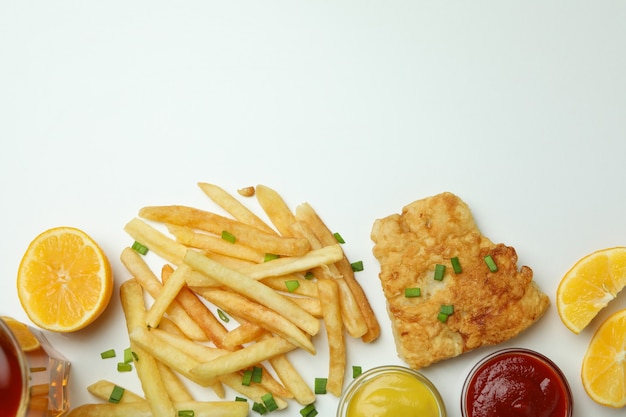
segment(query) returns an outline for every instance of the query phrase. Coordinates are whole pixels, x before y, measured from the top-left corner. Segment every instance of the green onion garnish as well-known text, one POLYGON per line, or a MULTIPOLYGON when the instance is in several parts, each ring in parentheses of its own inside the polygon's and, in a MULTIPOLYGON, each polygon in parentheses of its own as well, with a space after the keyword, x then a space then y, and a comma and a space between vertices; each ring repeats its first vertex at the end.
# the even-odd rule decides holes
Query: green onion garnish
POLYGON ((488 255, 484 257, 484 260, 488 267, 491 272, 495 272, 499 269, 498 268, 496 264, 491 255, 488 255))
POLYGON ((217 313, 220 319, 225 322, 227 323, 231 320, 230 319, 221 309, 217 309, 217 313))
POLYGON ((242 379, 242 385, 246 386, 250 386, 252 379, 252 370, 248 369, 246 371, 245 369, 242 379))
POLYGON ((125 390, 125 389, 119 386, 115 385, 109 397, 108 401, 112 403, 118 404, 121 400, 124 394, 125 390))
POLYGON ((289 281, 285 281, 285 286, 286 284, 287 289, 290 293, 294 292, 300 285, 299 281, 297 280, 287 280, 289 281))
POLYGON ((117 364, 117 368, 118 372, 128 372, 132 371, 132 365, 129 363, 120 362, 117 364))
POLYGON ((261 396, 261 398, 267 410, 267 411, 271 412, 276 410, 277 408, 278 410, 278 406, 272 394, 273 393, 267 393, 261 396))
POLYGON ((450 315, 454 313, 454 306, 452 305, 441 305, 440 309, 440 313, 447 314, 445 315, 450 315))
POLYGON ((225 230, 223 232, 222 230, 221 237, 222 239, 227 241, 231 243, 235 243, 236 241, 236 239, 234 235, 225 230))
POLYGON ((311 280, 315 278, 314 274, 311 272, 309 271, 305 273, 304 278, 307 280, 311 280))
POLYGON ((445 272, 445 265, 440 264, 436 264, 435 269, 434 276, 434 280, 441 281, 443 280, 445 272))
POLYGON ((267 253, 264 256, 264 262, 268 262, 272 260, 278 259, 279 257, 279 255, 267 253))
POLYGON ((326 394, 327 390, 326 391, 327 382, 327 378, 315 378, 314 389, 314 393, 317 394, 326 394))
POLYGON ((351 263, 352 270, 355 272, 363 271, 364 269, 363 262, 361 261, 356 261, 358 262, 351 263))
POLYGON ((139 361, 139 358, 136 352, 132 351, 131 353, 132 353, 133 358, 135 362, 139 361))
POLYGON ((238 396, 236 396, 235 399, 235 401, 242 402, 248 402, 248 400, 246 398, 238 396))
POLYGON ((362 373, 362 367, 360 366, 352 366, 352 377, 355 378, 361 375, 362 373))
POLYGON ((421 289, 417 287, 413 287, 415 288, 405 288, 405 297, 410 298, 416 297, 420 297, 421 295, 421 289))
POLYGON ((257 412, 262 415, 267 413, 267 410, 263 404, 256 402, 254 402, 252 408, 253 411, 257 412))
POLYGON ((114 349, 110 349, 100 353, 101 358, 104 359, 112 358, 116 357, 116 354, 114 349))
POLYGON ((345 241, 342 237, 342 236, 337 232, 333 234, 338 243, 343 244, 345 243, 345 241))
POLYGON ((313 402, 300 410, 300 414, 304 417, 315 417, 318 413, 313 402))
POLYGON ((451 263, 455 274, 459 274, 463 271, 462 270, 458 257, 455 257, 451 258, 451 263))
POLYGON ((251 378, 252 382, 259 383, 261 383, 262 379, 263 372, 263 368, 254 366, 252 370, 252 374, 251 378))
POLYGON ((143 255, 147 254, 148 250, 148 248, 142 244, 136 241, 134 241, 131 248, 140 254, 143 255))
POLYGON ((448 315, 440 312, 440 314, 439 312, 437 318, 440 322, 445 323, 447 321, 448 317, 448 315))
POLYGON ((177 417, 194 417, 195 415, 195 414, 194 410, 179 410, 177 415, 179 416, 177 417))
POLYGON ((133 362, 134 357, 133 357, 131 348, 129 347, 124 350, 124 363, 129 363, 133 362))

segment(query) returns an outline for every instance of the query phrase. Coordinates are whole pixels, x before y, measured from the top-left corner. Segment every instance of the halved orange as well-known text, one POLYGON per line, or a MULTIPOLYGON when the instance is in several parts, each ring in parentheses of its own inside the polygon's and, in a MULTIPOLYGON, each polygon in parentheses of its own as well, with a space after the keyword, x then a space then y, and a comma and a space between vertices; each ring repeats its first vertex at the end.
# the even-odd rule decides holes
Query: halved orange
POLYGON ((558 287, 556 301, 558 314, 566 327, 576 334, 580 333, 604 307, 608 305, 626 285, 626 247, 613 247, 596 251, 580 259, 563 277, 558 287))
POLYGON ((94 321, 105 309, 111 298, 113 286, 113 278, 108 260, 104 253, 94 240, 83 231, 72 227, 57 227, 43 232, 32 241, 25 253, 18 270, 17 281, 18 297, 29 318, 39 327, 56 332, 72 332, 83 328, 94 321))
POLYGON ((36 350, 40 346, 40 342, 30 330, 27 325, 19 321, 7 316, 0 317, 9 328, 19 344, 21 348, 24 352, 28 352, 36 350))
POLYGON ((583 360, 581 376, 583 385, 588 395, 595 401, 603 405, 618 408, 626 406, 626 308, 613 314, 603 322, 593 336, 583 360))

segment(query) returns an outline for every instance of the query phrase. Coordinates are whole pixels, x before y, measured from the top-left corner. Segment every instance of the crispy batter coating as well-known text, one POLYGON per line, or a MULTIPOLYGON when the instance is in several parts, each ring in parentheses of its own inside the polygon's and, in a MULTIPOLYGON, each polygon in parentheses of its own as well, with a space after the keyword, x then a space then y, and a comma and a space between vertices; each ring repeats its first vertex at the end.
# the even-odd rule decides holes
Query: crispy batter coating
POLYGON ((419 369, 485 345, 494 345, 513 338, 540 318, 549 306, 549 298, 534 284, 532 270, 526 266, 518 268, 516 251, 512 247, 494 243, 480 233, 467 204, 451 192, 416 201, 404 207, 401 214, 394 214, 374 222, 371 237, 375 244, 373 251, 381 266, 380 279, 387 302, 398 354, 411 368, 419 369), (437 318, 442 305, 454 305, 454 311, 444 323, 437 318), (446 265, 444 277, 441 281, 433 279, 436 264, 446 265), (405 288, 421 288, 421 297, 405 298, 405 288), (483 258, 490 254, 499 269, 495 272, 490 271, 483 258), (456 275, 450 262, 452 257, 458 257, 463 272, 456 275))

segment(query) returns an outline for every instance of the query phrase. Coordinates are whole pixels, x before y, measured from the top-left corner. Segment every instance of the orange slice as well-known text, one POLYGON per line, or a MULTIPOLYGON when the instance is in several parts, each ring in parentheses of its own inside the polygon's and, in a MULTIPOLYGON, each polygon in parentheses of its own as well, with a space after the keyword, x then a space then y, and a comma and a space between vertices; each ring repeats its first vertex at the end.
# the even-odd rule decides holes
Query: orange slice
POLYGON ((69 227, 58 227, 43 232, 31 242, 20 264, 17 279, 18 298, 31 321, 42 328, 58 332, 72 332, 83 328, 94 321, 105 309, 111 298, 113 286, 113 280, 109 263, 104 253, 94 240, 81 230, 69 227))
POLYGON ((613 314, 606 319, 598 329, 591 340, 583 360, 581 376, 583 385, 587 393, 592 399, 600 404, 611 407, 618 408, 626 406, 626 308, 613 314))
POLYGON ((36 350, 40 345, 39 341, 30 330, 27 325, 12 318, 6 316, 2 316, 1 318, 7 325, 15 337, 19 344, 21 348, 24 352, 28 352, 36 350))
POLYGON ((568 329, 577 334, 581 332, 602 309, 608 305, 626 285, 626 247, 614 247, 596 251, 580 259, 563 277, 558 287, 556 301, 558 313, 562 321, 568 329))

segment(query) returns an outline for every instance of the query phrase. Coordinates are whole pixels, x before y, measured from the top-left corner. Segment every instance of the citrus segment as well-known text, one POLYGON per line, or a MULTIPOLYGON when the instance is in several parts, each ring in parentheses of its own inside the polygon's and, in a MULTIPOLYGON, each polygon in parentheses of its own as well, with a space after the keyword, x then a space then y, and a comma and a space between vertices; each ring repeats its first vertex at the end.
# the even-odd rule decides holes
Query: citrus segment
POLYGON ((19 344, 21 348, 24 352, 28 352, 33 351, 39 348, 40 344, 39 340, 35 337, 26 324, 20 322, 10 317, 2 316, 1 318, 9 328, 19 344))
POLYGON ((18 296, 23 307, 31 320, 40 327, 56 332, 69 332, 81 329, 91 323, 104 311, 110 300, 112 292, 113 280, 108 260, 103 252, 93 239, 79 229, 68 227, 59 227, 45 231, 33 240, 25 253, 18 270, 17 282, 18 296))
POLYGON ((614 247, 596 251, 580 259, 564 276, 559 285, 556 298, 558 314, 565 325, 575 333, 579 333, 589 324, 599 311, 608 305, 626 285, 626 247, 614 247))
POLYGON ((583 360, 581 376, 584 388, 589 396, 595 401, 603 405, 618 408, 626 405, 626 309, 615 313, 605 320, 593 336, 583 360))

